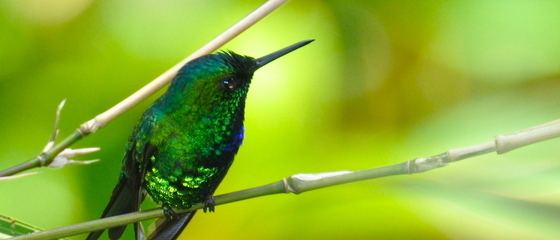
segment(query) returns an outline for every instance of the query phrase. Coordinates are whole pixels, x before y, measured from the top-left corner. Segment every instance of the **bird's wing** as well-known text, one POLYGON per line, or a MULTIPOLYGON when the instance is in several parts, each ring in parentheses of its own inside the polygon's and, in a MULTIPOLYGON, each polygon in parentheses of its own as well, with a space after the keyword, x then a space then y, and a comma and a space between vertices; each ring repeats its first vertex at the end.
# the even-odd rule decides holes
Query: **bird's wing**
POLYGON ((149 235, 148 240, 172 240, 177 239, 183 230, 194 216, 197 211, 193 211, 174 216, 171 218, 165 217, 158 220, 157 225, 154 231, 149 235))
MULTIPOLYGON (((149 137, 153 123, 150 119, 144 119, 134 132, 133 136, 129 142, 129 147, 124 158, 122 173, 117 184, 114 189, 110 200, 101 216, 102 218, 138 211, 140 204, 144 198, 144 192, 142 189, 145 171, 148 167, 150 157, 157 151, 156 147, 149 143, 149 137)), ((127 225, 109 229, 109 239, 117 239, 122 235, 127 225)), ((87 240, 93 240, 98 238, 103 232, 103 230, 89 233, 87 240)), ((135 230, 139 229, 138 225, 135 230)))

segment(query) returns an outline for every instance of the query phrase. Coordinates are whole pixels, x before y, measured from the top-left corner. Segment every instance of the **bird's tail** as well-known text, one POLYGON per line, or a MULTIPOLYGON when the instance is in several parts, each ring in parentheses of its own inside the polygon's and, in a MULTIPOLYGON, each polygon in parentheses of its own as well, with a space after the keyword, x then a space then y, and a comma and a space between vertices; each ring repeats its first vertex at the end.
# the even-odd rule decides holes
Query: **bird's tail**
POLYGON ((163 218, 156 223, 156 229, 149 235, 148 240, 172 240, 177 239, 180 234, 190 221, 193 217, 197 211, 193 211, 174 216, 171 218, 163 218))
MULTIPOLYGON (((110 200, 103 213, 101 217, 103 218, 122 214, 131 212, 138 211, 139 207, 140 199, 142 198, 140 188, 138 181, 136 181, 123 175, 121 176, 117 185, 114 189, 110 200)), ((120 226, 109 229, 109 239, 117 239, 121 236, 125 229, 126 225, 120 226)), ((87 236, 86 240, 93 240, 98 239, 103 232, 103 230, 99 230, 101 231, 92 232, 87 236)))

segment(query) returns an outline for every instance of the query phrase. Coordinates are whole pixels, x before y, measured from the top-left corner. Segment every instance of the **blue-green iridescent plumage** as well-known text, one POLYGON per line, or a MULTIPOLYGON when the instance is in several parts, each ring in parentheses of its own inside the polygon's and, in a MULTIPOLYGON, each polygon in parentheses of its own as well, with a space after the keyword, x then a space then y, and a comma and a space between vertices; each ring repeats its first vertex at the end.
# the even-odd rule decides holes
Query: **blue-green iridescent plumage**
POLYGON ((135 159, 147 158, 150 162, 145 172, 145 188, 152 198, 166 207, 179 208, 187 208, 211 195, 227 171, 243 139, 243 122, 245 101, 254 65, 253 58, 242 56, 228 51, 204 57, 193 62, 181 70, 173 82, 168 92, 146 111, 135 133, 131 136, 129 149, 137 155, 135 159), (149 156, 141 156, 147 144, 156 146, 157 150, 152 152, 149 156))
MULTIPOLYGON (((207 200, 213 193, 227 172, 243 140, 243 124, 245 100, 253 73, 256 68, 256 62, 253 58, 236 54, 232 52, 221 52, 200 57, 185 65, 177 74, 166 93, 159 98, 143 115, 130 137, 123 163, 122 173, 112 195, 111 199, 102 216, 110 216, 138 210, 145 194, 143 189, 157 202, 167 209, 176 208, 188 208, 193 204, 207 200)), ((165 239, 175 235, 188 223, 194 212, 180 216, 184 221, 171 226, 173 235, 166 235, 155 239, 165 239)), ((109 229, 109 238, 115 239, 121 236, 125 226, 109 229)), ((101 235, 102 231, 90 233, 87 239, 96 239, 101 235)), ((136 233, 140 234, 140 226, 136 224, 136 233)))
MULTIPOLYGON (((258 59, 227 52, 207 55, 194 60, 182 67, 166 92, 144 113, 129 139, 125 156, 123 161, 122 174, 101 217, 107 217, 139 210, 139 206, 147 193, 165 209, 180 208, 190 208, 193 204, 209 200, 231 165, 243 139, 244 133, 243 123, 245 102, 252 76, 255 70, 288 53, 307 44, 312 41, 302 41, 258 59)), ((195 213, 190 212, 168 218, 150 235, 150 239, 175 239, 195 213)), ((120 238, 126 226, 121 226, 109 229, 109 238, 114 239, 120 238)), ((140 224, 135 224, 136 239, 145 239, 140 224)), ((88 234, 87 240, 97 239, 101 235, 102 230, 88 234)))

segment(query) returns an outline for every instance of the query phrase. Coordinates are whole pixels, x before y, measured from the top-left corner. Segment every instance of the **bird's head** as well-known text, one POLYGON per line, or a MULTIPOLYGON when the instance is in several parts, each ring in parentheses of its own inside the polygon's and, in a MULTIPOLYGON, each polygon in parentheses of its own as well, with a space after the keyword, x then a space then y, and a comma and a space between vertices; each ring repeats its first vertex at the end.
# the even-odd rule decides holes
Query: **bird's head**
POLYGON ((221 112, 226 111, 226 114, 239 114, 237 110, 243 108, 253 74, 256 70, 269 63, 291 52, 312 42, 314 40, 306 40, 294 44, 257 59, 251 57, 240 55, 230 51, 225 51, 213 54, 205 55, 186 64, 177 74, 164 98, 167 105, 171 104, 173 108, 185 108, 202 113, 221 112))

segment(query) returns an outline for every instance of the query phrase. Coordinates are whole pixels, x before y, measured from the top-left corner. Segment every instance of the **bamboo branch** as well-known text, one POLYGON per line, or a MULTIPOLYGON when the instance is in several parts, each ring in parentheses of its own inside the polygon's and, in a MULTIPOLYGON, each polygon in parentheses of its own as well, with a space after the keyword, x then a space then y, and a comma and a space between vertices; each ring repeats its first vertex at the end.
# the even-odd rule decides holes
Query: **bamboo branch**
POLYGON ((26 170, 38 167, 48 166, 59 153, 76 142, 103 127, 119 116, 169 83, 183 65, 192 60, 216 50, 262 19, 283 4, 287 0, 269 0, 251 13, 211 41, 175 65, 139 90, 109 109, 90 120, 85 122, 74 132, 60 143, 54 146, 48 150, 44 151, 33 159, 28 161, 0 171, 0 177, 13 175, 26 170))
MULTIPOLYGON (((492 141, 460 148, 451 149, 436 155, 418 158, 396 164, 359 171, 344 171, 309 174, 295 174, 276 182, 244 190, 221 195, 215 197, 216 206, 247 199, 282 193, 292 193, 297 194, 321 188, 359 181, 397 175, 421 173, 445 166, 450 163, 492 152, 500 154, 535 143, 560 136, 560 120, 557 120, 507 135, 499 135, 492 141)), ((165 216, 161 207, 148 210, 125 214, 91 221, 40 232, 20 236, 13 239, 41 240, 46 239, 61 238, 136 222, 165 216)), ((182 213, 202 208, 204 204, 198 203, 187 209, 174 210, 178 213, 182 213)))

